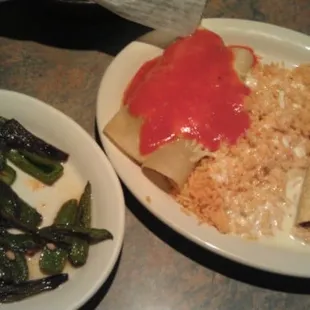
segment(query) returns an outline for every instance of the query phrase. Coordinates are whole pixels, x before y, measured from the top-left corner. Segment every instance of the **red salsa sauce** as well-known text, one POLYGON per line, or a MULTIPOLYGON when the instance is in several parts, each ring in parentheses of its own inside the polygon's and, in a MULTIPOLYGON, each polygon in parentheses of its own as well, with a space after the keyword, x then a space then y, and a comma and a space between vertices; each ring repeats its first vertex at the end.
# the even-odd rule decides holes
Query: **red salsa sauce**
POLYGON ((242 83, 233 68, 233 55, 230 49, 225 46, 221 38, 215 33, 200 29, 190 36, 181 39, 175 42, 166 49, 161 56, 145 63, 139 70, 129 85, 124 95, 124 103, 128 108, 131 115, 144 119, 140 134, 140 152, 144 155, 151 153, 162 145, 181 137, 186 139, 195 140, 211 151, 217 150, 223 141, 233 145, 240 136, 244 134, 250 125, 249 116, 243 106, 243 99, 250 93, 250 89, 242 83))

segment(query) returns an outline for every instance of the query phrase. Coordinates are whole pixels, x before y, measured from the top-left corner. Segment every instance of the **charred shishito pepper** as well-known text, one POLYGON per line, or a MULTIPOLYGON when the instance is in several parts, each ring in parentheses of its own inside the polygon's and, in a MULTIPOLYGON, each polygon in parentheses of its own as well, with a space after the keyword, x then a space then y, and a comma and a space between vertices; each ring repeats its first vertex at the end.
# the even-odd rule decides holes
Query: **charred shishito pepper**
POLYGON ((51 185, 55 183, 63 174, 64 167, 60 163, 55 161, 48 158, 42 157, 36 154, 32 154, 26 151, 18 151, 11 149, 7 154, 7 158, 14 164, 23 171, 28 174, 32 176, 36 179, 47 185, 51 185))
POLYGON ((1 279, 7 283, 19 283, 28 280, 28 267, 25 256, 21 253, 17 252, 13 252, 9 247, 0 247, 0 264, 2 267, 2 272, 0 278, 0 282, 1 279))
MULTIPOLYGON (((0 171, 0 180, 8 185, 12 185, 14 182, 16 178, 16 172, 13 168, 6 164, 4 164, 2 169, 0 171)), ((0 160, 1 162, 1 158, 0 160)))
MULTIPOLYGON (((14 169, 7 164, 6 154, 8 149, 3 139, 0 138, 0 180, 4 182, 9 185, 13 184, 16 178, 16 173, 14 169)), ((1 118, 0 120, 0 129, 1 127, 1 118)))
POLYGON ((111 239, 113 239, 113 235, 107 230, 106 229, 90 228, 86 228, 78 226, 70 225, 69 225, 53 224, 55 225, 47 226, 41 229, 43 231, 48 232, 52 235, 59 236, 63 235, 69 237, 76 237, 85 240, 90 244, 95 244, 99 242, 111 239))
POLYGON ((63 151, 39 138, 30 132, 15 119, 6 119, 0 116, 0 180, 10 185, 15 181, 16 173, 14 169, 7 165, 7 159, 23 171, 38 180, 47 185, 53 185, 63 174, 63 169, 62 162, 67 161, 69 155, 63 151))
MULTIPOLYGON (((87 182, 82 195, 79 202, 76 220, 75 223, 76 226, 84 228, 91 228, 91 186, 90 182, 87 182)), ((71 250, 69 254, 69 259, 72 265, 78 267, 84 265, 86 262, 88 257, 89 247, 88 241, 80 238, 76 238, 72 244, 71 250)))
POLYGON ((13 283, 15 284, 10 283, 0 282, 0 303, 9 303, 19 301, 26 298, 33 296, 45 291, 49 291, 55 289, 64 283, 68 280, 68 274, 59 274, 55 275, 36 280, 27 281, 19 283, 13 283))
POLYGON ((0 246, 7 247, 11 249, 12 251, 30 254, 42 248, 45 243, 42 239, 35 235, 27 233, 22 233, 14 234, 10 233, 6 230, 0 230, 0 246))
MULTIPOLYGON (((64 247, 60 246, 56 243, 48 243, 44 248, 41 254, 39 264, 41 271, 46 274, 56 274, 62 272, 65 266, 68 256, 68 249, 64 247)), ((77 200, 71 199, 62 205, 61 209, 58 212, 54 221, 54 224, 57 225, 57 224, 66 226, 74 223, 76 218, 77 210, 77 200)), ((57 241, 57 237, 56 235, 55 241, 57 241)), ((51 231, 49 236, 52 236, 51 231)))
POLYGON ((69 155, 56 147, 52 145, 47 143, 41 139, 30 132, 24 127, 15 119, 10 119, 0 126, 0 138, 4 140, 8 147, 19 150, 28 151, 29 153, 36 154, 43 157, 46 157, 52 160, 59 161, 67 161, 69 155))
MULTIPOLYGON (((0 172, 3 169, 6 163, 6 160, 5 153, 7 149, 6 145, 3 139, 0 139, 0 172)), ((0 124, 0 129, 1 127, 1 122, 0 124)))
POLYGON ((12 226, 32 232, 39 226, 42 221, 42 217, 40 213, 38 213, 36 209, 30 206, 17 195, 12 188, 5 183, 0 180, 0 216, 8 222, 12 224, 12 226))

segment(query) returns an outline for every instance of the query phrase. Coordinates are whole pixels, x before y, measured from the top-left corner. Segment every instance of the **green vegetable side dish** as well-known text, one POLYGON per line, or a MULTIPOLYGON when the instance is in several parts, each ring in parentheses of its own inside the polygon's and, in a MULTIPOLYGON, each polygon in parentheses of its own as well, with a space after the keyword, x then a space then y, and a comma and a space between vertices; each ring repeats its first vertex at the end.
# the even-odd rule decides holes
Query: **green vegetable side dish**
POLYGON ((7 282, 18 283, 25 281, 28 279, 28 268, 25 256, 20 253, 11 251, 10 249, 5 247, 1 247, 0 250, 0 264, 2 268, 2 273, 0 279, 3 277, 7 282))
MULTIPOLYGON (((68 249, 60 246, 56 246, 55 244, 51 243, 45 246, 41 254, 39 263, 40 269, 43 273, 50 275, 54 275, 62 272, 65 266, 68 256, 68 249)), ((63 204, 57 214, 55 218, 54 223, 55 224, 67 225, 74 224, 76 218, 77 212, 77 200, 71 199, 63 204)))
POLYGON ((26 253, 24 254, 31 253, 29 254, 36 252, 42 248, 44 243, 36 236, 30 235, 32 234, 27 234, 23 233, 15 234, 10 233, 5 230, 0 232, 0 246, 7 247, 9 247, 12 251, 16 252, 26 253))
POLYGON ((7 119, 1 116, 0 117, 0 127, 5 124, 5 123, 7 120, 7 119))
POLYGON ((6 163, 5 153, 6 149, 6 147, 5 143, 1 138, 0 141, 0 171, 2 171, 6 163))
POLYGON ((20 151, 27 151, 32 154, 36 154, 40 156, 48 158, 56 161, 63 162, 67 161, 69 155, 56 147, 44 141, 30 132, 24 127, 15 119, 7 119, 0 127, 0 139, 3 140, 6 145, 9 149, 16 149, 20 151))
POLYGON ((93 228, 90 226, 91 216, 91 187, 89 181, 86 185, 83 193, 79 202, 75 199, 71 199, 65 202, 58 211, 56 216, 52 225, 40 228, 33 224, 38 222, 37 220, 33 221, 34 214, 38 214, 41 220, 41 216, 37 211, 22 200, 8 185, 0 181, 0 193, 5 198, 0 200, 0 221, 5 221, 9 226, 21 229, 24 233, 13 234, 7 231, 4 227, 0 228, 0 302, 10 302, 22 299, 50 289, 50 286, 44 285, 47 281, 36 282, 28 281, 28 266, 26 262, 26 255, 30 253, 32 254, 42 249, 39 264, 41 271, 46 274, 55 276, 55 278, 45 278, 48 279, 57 279, 61 276, 67 261, 73 266, 78 268, 87 262, 89 246, 106 240, 113 239, 113 235, 108 230, 104 229, 93 228), (29 214, 31 221, 26 218, 29 214))
POLYGON ((89 245, 87 241, 86 240, 78 239, 78 238, 73 241, 72 246, 69 253, 69 260, 72 266, 77 267, 79 267, 85 265, 86 262, 88 257, 89 249, 89 245))
POLYGON ((13 267, 11 261, 7 255, 7 253, 4 247, 1 247, 0 250, 0 282, 3 281, 10 283, 12 283, 14 279, 13 278, 13 267))
POLYGON ((11 187, 18 176, 13 167, 8 164, 10 162, 27 174, 48 186, 52 186, 64 173, 63 163, 67 161, 69 154, 47 143, 30 132, 14 119, 7 119, 0 116, 0 303, 9 303, 19 301, 42 292, 55 289, 68 280, 68 274, 62 273, 66 264, 70 263, 73 267, 83 266, 87 261, 89 249, 91 245, 114 238, 108 230, 91 227, 91 199, 92 191, 90 182, 87 183, 79 200, 75 199, 70 199, 63 204, 55 217, 53 225, 46 227, 39 227, 42 222, 42 215, 15 192, 11 187), (29 271, 27 261, 27 257, 41 251, 39 266, 43 273, 50 275, 37 280, 29 280, 29 271), (7 230, 12 228, 19 229, 17 234, 7 230))
POLYGON ((45 291, 50 291, 55 289, 68 280, 68 274, 58 274, 60 275, 50 276, 45 278, 18 283, 12 284, 4 284, 0 285, 0 303, 10 303, 19 301, 32 296, 36 295, 45 291))
POLYGON ((54 224, 57 225, 73 225, 75 222, 76 217, 77 213, 78 201, 75 199, 70 199, 62 205, 62 206, 58 212, 54 220, 54 224))
POLYGON ((30 132, 14 119, 6 119, 0 116, 0 179, 9 185, 14 183, 16 175, 15 170, 6 164, 7 160, 9 161, 26 173, 43 183, 49 186, 54 184, 63 174, 64 169, 62 163, 68 160, 69 155, 52 145, 47 143, 30 132))
POLYGON ((14 227, 25 230, 29 232, 33 231, 40 225, 42 221, 42 217, 40 213, 34 208, 29 205, 18 196, 9 185, 1 181, 0 182, 0 217, 5 220, 12 223, 14 227))
POLYGON ((13 273, 14 283, 19 283, 27 281, 29 276, 29 272, 26 257, 22 253, 18 252, 13 252, 12 250, 11 254, 12 253, 14 257, 12 260, 13 273))
POLYGON ((11 167, 5 163, 2 170, 0 170, 0 180, 8 185, 12 185, 14 182, 16 178, 16 171, 11 167))
POLYGON ((45 158, 35 154, 32 154, 26 151, 19 151, 12 149, 7 153, 7 157, 9 161, 10 161, 16 166, 26 173, 38 180, 47 185, 53 185, 63 174, 64 169, 61 163, 45 158))
POLYGON ((95 244, 102 241, 108 240, 112 240, 113 236, 109 231, 105 229, 89 228, 85 228, 77 226, 71 225, 54 225, 42 228, 50 232, 57 235, 62 235, 62 234, 70 237, 70 236, 74 237, 74 236, 87 241, 89 245, 95 244))
POLYGON ((77 218, 76 226, 80 226, 86 228, 90 228, 91 224, 91 208, 92 190, 90 182, 87 182, 87 183, 82 194, 79 202, 77 218))
MULTIPOLYGON (((77 216, 75 221, 75 225, 79 227, 86 228, 90 228, 91 224, 91 186, 90 182, 87 182, 83 193, 81 197, 79 202, 77 216)), ((72 245, 69 255, 69 259, 72 265, 78 267, 83 266, 86 262, 88 257, 89 247, 89 243, 85 240, 79 239, 75 239, 72 245)))
POLYGON ((30 232, 31 231, 39 226, 42 222, 42 216, 35 208, 31 206, 26 202, 21 199, 19 200, 20 208, 20 218, 19 216, 20 221, 24 227, 29 227, 30 232))

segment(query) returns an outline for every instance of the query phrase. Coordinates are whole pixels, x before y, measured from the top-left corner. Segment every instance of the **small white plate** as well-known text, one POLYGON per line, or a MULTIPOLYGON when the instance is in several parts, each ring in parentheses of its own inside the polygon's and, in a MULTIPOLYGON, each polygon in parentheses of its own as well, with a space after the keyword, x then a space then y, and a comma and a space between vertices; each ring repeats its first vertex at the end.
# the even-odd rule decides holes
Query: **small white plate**
MULTIPOLYGON (((170 197, 155 186, 141 173, 141 169, 115 147, 102 133, 103 128, 119 108, 122 100, 122 94, 128 83, 141 65, 146 61, 160 54, 161 50, 157 47, 139 42, 133 42, 122 51, 114 60, 106 71, 102 80, 97 99, 97 122, 102 142, 113 165, 121 178, 131 191, 146 208, 165 223, 187 238, 208 249, 233 260, 258 268, 282 274, 306 277, 310 277, 310 247, 300 246, 293 246, 276 240, 264 243, 245 240, 240 238, 221 234, 213 228, 206 225, 198 225, 195 217, 186 215, 180 211, 180 206, 170 197)), ((201 25, 219 34, 227 44, 245 45, 250 46, 266 61, 284 61, 287 66, 294 66, 304 62, 310 62, 310 37, 287 29, 262 23, 235 19, 204 19, 201 25)), ((162 42, 167 38, 157 38, 162 42)))
MULTIPOLYGON (((85 266, 78 269, 66 268, 69 273, 69 280, 60 287, 56 289, 16 303, 0 305, 2 310, 52 310, 56 309, 67 310, 77 309, 82 305, 97 291, 107 278, 112 270, 118 258, 123 241, 125 222, 125 208, 123 195, 120 183, 112 167, 102 151, 92 138, 77 124, 70 118, 48 105, 38 100, 19 93, 4 90, 0 90, 0 116, 14 118, 33 133, 50 143, 69 153, 70 157, 65 166, 64 175, 53 187, 35 188, 33 179, 17 169, 17 179, 13 187, 19 195, 33 206, 37 208, 43 216, 43 226, 51 224, 58 209, 67 199, 76 198, 80 196, 88 179, 92 186, 93 195, 92 208, 92 227, 105 228, 113 233, 114 239, 91 246, 88 260, 85 266)), ((32 274, 37 272, 36 264, 32 262, 31 267, 32 274)))

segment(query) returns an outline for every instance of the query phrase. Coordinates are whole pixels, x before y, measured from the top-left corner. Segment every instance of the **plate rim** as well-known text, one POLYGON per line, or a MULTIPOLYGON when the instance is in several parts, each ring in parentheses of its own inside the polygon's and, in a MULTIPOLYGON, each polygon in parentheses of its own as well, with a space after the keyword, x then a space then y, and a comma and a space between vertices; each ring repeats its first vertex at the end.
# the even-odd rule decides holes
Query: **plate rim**
MULTIPOLYGON (((72 128, 77 131, 78 135, 83 135, 93 147, 93 151, 106 167, 109 172, 114 189, 117 191, 116 196, 118 199, 117 205, 119 205, 119 226, 118 237, 113 239, 115 243, 110 257, 108 263, 104 269, 104 272, 100 272, 100 276, 93 282, 94 284, 87 292, 69 305, 64 305, 64 309, 69 310, 75 310, 87 303, 98 291, 102 285, 106 282, 116 265, 120 255, 123 245, 125 233, 125 199, 121 184, 117 174, 111 162, 97 143, 85 129, 78 123, 69 116, 46 102, 37 98, 31 96, 27 94, 16 91, 0 88, 0 97, 2 93, 14 97, 24 98, 29 101, 32 101, 34 105, 39 105, 43 106, 47 114, 52 113, 58 118, 62 118, 65 123, 69 123, 72 128)), ((35 295, 33 298, 35 302, 35 295)))
MULTIPOLYGON (((108 157, 121 180, 140 203, 145 208, 155 217, 185 238, 197 244, 203 248, 240 264, 240 263, 257 269, 283 275, 299 277, 310 277, 310 269, 305 272, 295 272, 294 270, 284 271, 276 266, 271 267, 262 263, 259 263, 251 261, 233 253, 229 252, 222 248, 220 248, 215 244, 210 244, 210 242, 202 240, 199 236, 189 233, 183 228, 168 219, 163 217, 156 211, 156 207, 150 208, 140 196, 135 194, 135 186, 131 186, 131 183, 127 181, 122 172, 114 162, 114 160, 111 156, 107 143, 109 143, 107 139, 102 132, 100 116, 101 114, 102 105, 100 102, 100 96, 102 92, 105 81, 105 77, 109 74, 109 70, 113 63, 113 59, 112 61, 104 73, 98 89, 96 105, 96 122, 99 134, 99 137, 108 157)), ((289 37, 293 36, 298 37, 299 41, 305 42, 305 45, 301 44, 300 47, 310 50, 310 37, 306 34, 287 28, 263 22, 244 19, 224 18, 202 18, 202 23, 222 29, 228 30, 229 28, 241 31, 241 26, 248 25, 256 25, 262 27, 265 34, 267 30, 273 32, 280 32, 285 34, 289 37)), ((281 252, 283 248, 275 249, 271 246, 270 251, 281 252)), ((157 32, 155 30, 141 37, 146 38, 148 34, 157 32)), ((262 246, 266 249, 266 245, 255 245, 259 247, 262 246)), ((285 252, 294 252, 285 248, 285 252)), ((119 52, 121 53, 130 43, 119 52)), ((140 42, 140 37, 135 41, 140 42)), ((303 253, 299 253, 296 255, 300 255, 303 253)), ((146 44, 151 44, 147 42, 146 44)))
MULTIPOLYGON (((298 37, 298 39, 308 41, 308 46, 307 48, 310 52, 310 43, 309 41, 310 35, 301 32, 287 27, 281 26, 274 24, 261 21, 245 19, 237 18, 223 18, 214 17, 210 18, 202 18, 201 23, 209 23, 213 25, 211 26, 216 26, 227 29, 231 28, 232 29, 238 28, 242 26, 250 25, 255 26, 255 25, 266 30, 270 30, 279 32, 290 36, 298 37), (227 25, 229 24, 235 24, 234 27, 227 25)), ((161 30, 153 30, 143 35, 135 40, 140 42, 141 39, 143 43, 145 39, 152 34, 160 33, 165 34, 170 34, 161 30)), ((285 38, 288 42, 287 38, 285 38)))

